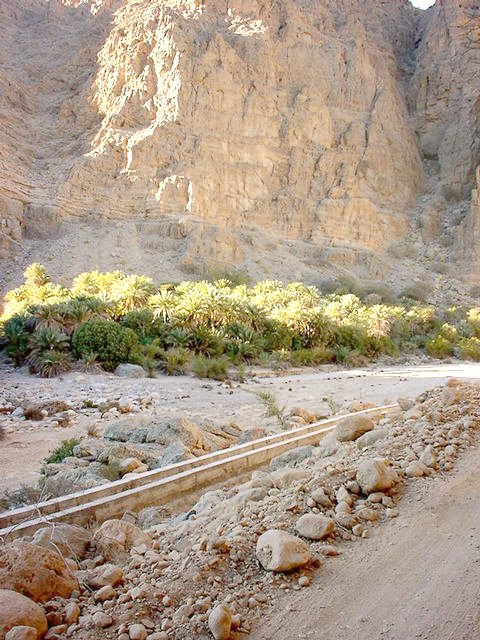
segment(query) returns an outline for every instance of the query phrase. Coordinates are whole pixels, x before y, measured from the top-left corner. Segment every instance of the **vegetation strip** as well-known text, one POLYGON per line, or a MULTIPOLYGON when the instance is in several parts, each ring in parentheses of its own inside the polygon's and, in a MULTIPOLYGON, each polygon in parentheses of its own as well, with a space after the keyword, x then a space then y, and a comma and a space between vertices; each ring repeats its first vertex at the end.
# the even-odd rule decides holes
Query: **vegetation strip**
POLYGON ((391 356, 422 351, 439 358, 456 356, 480 361, 480 308, 464 306, 434 307, 415 291, 405 290, 398 300, 385 286, 350 294, 343 286, 318 288, 297 283, 283 284, 276 281, 265 281, 249 286, 226 280, 187 282, 156 285, 150 278, 116 271, 108 273, 90 272, 77 275, 70 288, 53 282, 42 264, 33 264, 26 268, 24 284, 6 294, 3 314, 0 318, 0 344, 17 365, 26 365, 32 373, 48 378, 63 373, 75 366, 88 370, 102 368, 111 372, 123 363, 137 364, 142 375, 155 375, 157 371, 172 375, 191 372, 200 377, 222 379, 234 374, 241 379, 246 365, 252 364, 271 367, 315 365, 335 362, 352 366, 361 365, 382 354, 391 356))

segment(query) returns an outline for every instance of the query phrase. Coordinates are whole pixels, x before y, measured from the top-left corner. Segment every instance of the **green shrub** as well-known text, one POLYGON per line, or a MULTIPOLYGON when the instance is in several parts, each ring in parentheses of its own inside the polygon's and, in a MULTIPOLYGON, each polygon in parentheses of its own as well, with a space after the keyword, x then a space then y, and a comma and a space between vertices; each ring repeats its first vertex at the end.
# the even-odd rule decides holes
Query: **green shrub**
POLYGON ((156 319, 153 312, 149 309, 144 309, 141 311, 132 311, 123 317, 121 322, 122 326, 133 330, 136 334, 140 342, 146 344, 159 336, 162 332, 164 323, 160 319, 156 319))
POLYGON ((438 358, 443 358, 448 357, 453 355, 454 351, 454 346, 450 340, 442 335, 439 334, 434 337, 428 340, 427 341, 425 347, 426 351, 430 356, 438 358))
POLYGON ((475 361, 480 361, 480 339, 473 337, 471 338, 464 338, 459 341, 459 354, 462 359, 474 360, 475 361))
POLYGON ((212 378, 218 380, 224 380, 228 372, 229 362, 227 358, 208 358, 204 356, 198 356, 193 359, 191 367, 194 374, 200 378, 212 378))
POLYGON ((79 358, 95 353, 98 360, 106 370, 114 370, 118 364, 128 362, 138 362, 140 357, 138 337, 132 329, 124 327, 112 321, 90 321, 82 324, 75 333, 72 341, 75 354, 79 358))
POLYGON ((72 456, 74 447, 80 443, 80 440, 74 438, 62 441, 58 447, 54 449, 51 453, 45 460, 46 464, 56 463, 60 463, 66 458, 72 456))
POLYGON ((25 361, 28 364, 30 372, 38 374, 43 377, 53 377, 63 372, 70 370, 71 366, 71 355, 67 350, 70 346, 70 340, 68 336, 49 328, 43 328, 34 332, 30 337, 28 342, 29 354, 25 361))
POLYGON ((28 316, 23 314, 15 314, 3 324, 1 339, 1 345, 5 347, 5 350, 8 357, 12 358, 17 366, 22 365, 29 352, 28 342, 30 337, 31 329, 28 322, 28 316))
POLYGON ((45 350, 32 358, 31 371, 32 373, 36 373, 45 378, 50 378, 69 371, 72 365, 72 360, 70 352, 51 350, 45 350))
POLYGON ((430 296, 431 290, 430 286, 423 282, 416 282, 403 290, 400 294, 400 298, 404 298, 420 302, 426 302, 430 296))
POLYGON ((180 348, 176 349, 171 349, 164 351, 160 357, 159 365, 162 370, 169 375, 181 375, 186 373, 190 357, 188 350, 180 348))
POLYGON ((210 357, 218 356, 223 353, 224 345, 222 338, 215 330, 203 325, 203 326, 196 327, 189 332, 187 342, 187 346, 196 353, 210 357))
POLYGON ((329 363, 333 362, 335 355, 332 350, 324 348, 317 347, 309 349, 300 349, 291 352, 290 359, 293 366, 312 366, 324 363, 329 363))

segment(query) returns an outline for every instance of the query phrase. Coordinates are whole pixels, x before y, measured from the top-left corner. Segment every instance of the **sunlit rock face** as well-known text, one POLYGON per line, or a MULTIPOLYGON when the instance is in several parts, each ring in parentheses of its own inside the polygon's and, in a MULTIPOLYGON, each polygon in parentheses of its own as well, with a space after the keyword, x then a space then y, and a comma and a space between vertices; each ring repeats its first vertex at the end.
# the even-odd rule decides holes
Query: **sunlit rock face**
POLYGON ((50 238, 72 220, 95 229, 89 250, 78 245, 77 255, 102 257, 99 238, 145 259, 145 271, 152 270, 160 252, 168 252, 181 266, 206 258, 235 266, 250 257, 249 248, 263 234, 289 245, 298 271, 302 271, 297 242, 321 249, 332 260, 353 269, 360 260, 373 275, 381 275, 390 243, 407 234, 413 209, 426 188, 424 158, 436 160, 442 197, 469 198, 478 156, 478 91, 465 33, 445 28, 445 21, 466 20, 468 2, 443 0, 427 13, 414 10, 408 1, 384 2, 377 0, 151 0, 73 1, 13 0, 0 4, 0 18, 7 27, 1 44, 0 145, 0 250, 5 257, 22 251, 27 242, 50 238), (477 142, 471 144, 472 128, 477 127, 477 142))

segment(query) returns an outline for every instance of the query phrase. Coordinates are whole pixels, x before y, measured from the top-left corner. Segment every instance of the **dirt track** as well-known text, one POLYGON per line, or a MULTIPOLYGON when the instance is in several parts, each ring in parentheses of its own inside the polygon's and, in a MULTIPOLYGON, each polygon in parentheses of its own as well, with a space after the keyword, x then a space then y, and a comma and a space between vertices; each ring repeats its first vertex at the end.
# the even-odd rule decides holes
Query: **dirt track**
POLYGON ((480 450, 476 447, 459 461, 457 471, 445 478, 416 481, 401 502, 400 517, 373 529, 371 538, 349 546, 344 555, 327 560, 318 573, 312 586, 294 595, 290 594, 277 602, 277 613, 251 633, 249 640, 460 640, 474 640, 480 637, 480 615, 478 604, 480 596, 480 450))

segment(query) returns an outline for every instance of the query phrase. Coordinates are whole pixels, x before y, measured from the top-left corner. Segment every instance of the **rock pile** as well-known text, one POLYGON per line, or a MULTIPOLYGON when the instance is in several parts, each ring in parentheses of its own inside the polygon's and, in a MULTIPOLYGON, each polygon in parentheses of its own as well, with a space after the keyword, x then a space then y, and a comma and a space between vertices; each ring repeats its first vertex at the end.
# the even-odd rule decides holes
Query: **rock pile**
MULTIPOLYGON (((1 558, 19 557, 19 550, 25 550, 20 561, 2 560, 8 589, 16 590, 42 602, 49 628, 46 638, 116 638, 120 640, 184 640, 188 638, 227 640, 233 631, 247 633, 255 621, 278 597, 279 591, 300 590, 321 579, 321 564, 342 552, 342 545, 366 538, 374 523, 397 516, 402 493, 413 483, 440 470, 448 472, 461 452, 476 443, 480 421, 480 386, 450 381, 445 387, 425 393, 406 409, 370 424, 368 432, 362 427, 352 432, 352 438, 344 440, 345 425, 332 436, 336 451, 327 455, 323 446, 313 447, 308 456, 275 463, 272 469, 253 472, 250 480, 235 487, 211 490, 203 495, 189 511, 175 516, 163 515, 146 532, 131 522, 132 514, 104 523, 89 540, 89 547, 73 560, 64 560, 55 552, 23 541, 3 548, 1 558), (38 568, 39 551, 55 557, 62 579, 52 583, 46 575, 41 586, 26 579, 22 561, 28 555, 38 568), (360 445, 361 437, 381 431, 382 437, 360 445), (74 571, 74 579, 65 575, 66 570, 74 571), (334 438, 340 430, 343 441, 334 438)), ((21 618, 22 625, 42 621, 32 613, 32 622, 21 618)), ((4 626, 20 624, 14 616, 4 626)), ((44 541, 45 534, 37 534, 33 540, 44 541)))

